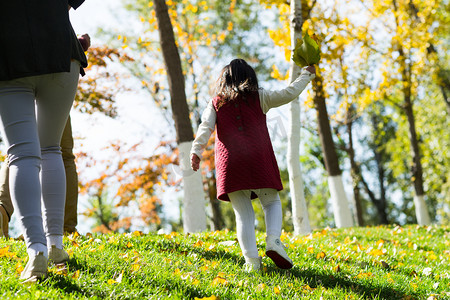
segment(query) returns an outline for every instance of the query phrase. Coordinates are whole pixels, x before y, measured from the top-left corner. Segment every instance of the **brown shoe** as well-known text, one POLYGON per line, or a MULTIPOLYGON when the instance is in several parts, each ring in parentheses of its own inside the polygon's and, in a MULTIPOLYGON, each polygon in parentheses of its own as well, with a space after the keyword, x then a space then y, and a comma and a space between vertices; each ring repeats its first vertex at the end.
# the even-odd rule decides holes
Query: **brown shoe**
POLYGON ((0 237, 5 236, 5 238, 9 238, 8 229, 8 221, 9 219, 7 214, 6 211, 2 205, 0 205, 0 237))

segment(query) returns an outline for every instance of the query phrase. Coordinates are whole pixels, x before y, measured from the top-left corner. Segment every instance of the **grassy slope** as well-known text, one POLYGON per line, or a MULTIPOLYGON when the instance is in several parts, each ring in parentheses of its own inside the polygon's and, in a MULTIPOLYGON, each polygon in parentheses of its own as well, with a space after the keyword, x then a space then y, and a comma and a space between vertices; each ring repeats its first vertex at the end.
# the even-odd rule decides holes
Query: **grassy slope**
MULTIPOLYGON (((38 285, 24 286, 19 282, 19 273, 26 263, 26 252, 23 242, 11 240, 0 239, 0 299, 19 298, 28 299, 82 298, 99 299, 103 298, 134 299, 138 298, 185 299, 216 297, 223 299, 255 299, 279 297, 285 299, 419 299, 450 299, 450 228, 409 226, 405 227, 378 227, 322 230, 305 237, 296 238, 285 234, 282 238, 289 246, 288 252, 296 265, 290 271, 278 270, 268 258, 263 257, 264 271, 257 274, 247 274, 242 271, 243 260, 233 232, 218 232, 184 235, 173 233, 169 235, 143 234, 139 233, 107 235, 68 236, 64 241, 71 258, 68 271, 60 272, 53 268, 48 279, 38 285)), ((264 235, 259 233, 257 239, 263 256, 264 235)))

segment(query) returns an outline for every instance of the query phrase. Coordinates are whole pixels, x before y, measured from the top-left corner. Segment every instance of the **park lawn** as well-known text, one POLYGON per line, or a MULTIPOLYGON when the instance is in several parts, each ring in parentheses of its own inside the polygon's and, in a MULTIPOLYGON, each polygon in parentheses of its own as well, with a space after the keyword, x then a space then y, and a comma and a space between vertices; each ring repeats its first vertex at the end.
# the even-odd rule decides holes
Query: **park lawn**
MULTIPOLYGON (((22 285, 18 277, 26 262, 26 250, 22 241, 0 239, 0 299, 208 299, 262 299, 266 298, 295 299, 450 299, 450 227, 389 226, 318 230, 307 236, 297 237, 283 233, 282 238, 295 265, 291 270, 279 270, 268 257, 263 257, 263 272, 248 274, 243 271, 244 262, 233 232, 221 231, 184 235, 179 233, 163 234, 144 234, 140 232, 102 235, 89 234, 85 236, 71 235, 64 238, 65 246, 71 257, 66 270, 50 269, 49 277, 38 284, 22 285)), ((257 239, 261 255, 264 255, 264 234, 258 232, 257 239)))

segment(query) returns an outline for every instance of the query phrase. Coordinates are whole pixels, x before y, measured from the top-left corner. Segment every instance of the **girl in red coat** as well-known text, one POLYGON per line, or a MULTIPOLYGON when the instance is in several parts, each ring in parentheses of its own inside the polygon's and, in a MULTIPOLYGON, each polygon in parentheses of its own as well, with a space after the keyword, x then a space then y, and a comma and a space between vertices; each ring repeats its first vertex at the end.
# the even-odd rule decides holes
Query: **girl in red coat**
POLYGON ((208 105, 202 116, 202 120, 191 150, 191 166, 194 171, 198 171, 202 153, 212 132, 216 129, 215 157, 217 188, 217 195, 218 199, 231 202, 236 216, 236 228, 239 243, 246 261, 245 270, 250 271, 259 270, 261 265, 261 259, 258 255, 254 228, 255 218, 251 199, 259 198, 265 214, 266 230, 266 255, 271 258, 278 267, 285 269, 292 268, 293 263, 286 253, 283 245, 280 240, 282 221, 281 201, 277 192, 283 189, 276 160, 270 139, 266 122, 266 114, 270 108, 280 106, 296 99, 315 75, 315 70, 313 65, 303 69, 301 75, 285 89, 278 91, 266 91, 259 88, 255 71, 243 59, 233 59, 222 71, 216 85, 215 96, 208 105))

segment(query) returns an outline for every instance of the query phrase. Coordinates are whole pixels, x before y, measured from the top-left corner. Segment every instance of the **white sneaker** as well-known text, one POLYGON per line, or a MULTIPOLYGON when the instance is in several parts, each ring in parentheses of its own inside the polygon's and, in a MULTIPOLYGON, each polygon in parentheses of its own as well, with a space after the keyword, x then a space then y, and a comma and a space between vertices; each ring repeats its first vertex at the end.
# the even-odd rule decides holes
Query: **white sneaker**
POLYGON ((252 258, 245 257, 246 264, 245 262, 244 267, 245 272, 250 273, 257 271, 259 271, 261 268, 262 257, 252 258))
POLYGON ((279 237, 270 235, 271 236, 267 236, 266 241, 266 255, 272 259, 277 266, 278 267, 282 269, 289 269, 293 267, 293 263, 286 253, 285 248, 285 247, 281 242, 279 237))
POLYGON ((33 282, 34 282, 40 279, 45 279, 47 276, 47 267, 48 259, 44 256, 43 252, 37 252, 39 253, 35 256, 31 256, 28 261, 23 271, 21 272, 20 279, 25 281, 22 283, 33 282))
POLYGON ((69 260, 69 256, 67 252, 63 249, 59 249, 54 245, 53 244, 49 250, 49 261, 55 265, 64 264, 69 260))

